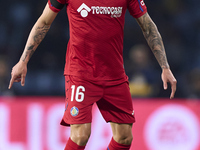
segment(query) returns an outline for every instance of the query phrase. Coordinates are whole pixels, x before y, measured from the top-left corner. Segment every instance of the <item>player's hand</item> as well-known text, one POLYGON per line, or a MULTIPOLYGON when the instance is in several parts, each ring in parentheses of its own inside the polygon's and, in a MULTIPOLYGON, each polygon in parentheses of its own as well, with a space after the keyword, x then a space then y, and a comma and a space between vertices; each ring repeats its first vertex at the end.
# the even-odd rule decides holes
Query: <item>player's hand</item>
POLYGON ((12 68, 11 77, 8 89, 10 89, 12 86, 14 82, 21 82, 21 86, 24 86, 25 84, 25 79, 27 72, 27 64, 20 60, 16 65, 12 68))
POLYGON ((165 90, 168 88, 167 82, 168 84, 168 81, 171 85, 171 92, 170 99, 174 98, 174 97, 176 90, 176 86, 177 82, 170 69, 163 69, 161 77, 163 82, 163 86, 165 90))

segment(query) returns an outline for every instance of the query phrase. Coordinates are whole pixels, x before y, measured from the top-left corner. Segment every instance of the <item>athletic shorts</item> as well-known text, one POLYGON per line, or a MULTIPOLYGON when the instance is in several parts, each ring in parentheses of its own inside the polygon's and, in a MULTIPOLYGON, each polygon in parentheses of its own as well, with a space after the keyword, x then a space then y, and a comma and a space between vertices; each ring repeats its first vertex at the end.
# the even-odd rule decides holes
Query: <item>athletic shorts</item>
POLYGON ((101 84, 95 84, 92 82, 86 81, 74 76, 65 76, 65 85, 66 97, 65 110, 64 115, 61 122, 61 125, 69 126, 71 124, 77 124, 92 123, 92 107, 94 103, 96 103, 102 115, 106 122, 125 123, 129 124, 135 122, 134 112, 132 102, 131 93, 130 95, 129 85, 128 81, 115 85, 111 83, 113 81, 107 81, 101 84))

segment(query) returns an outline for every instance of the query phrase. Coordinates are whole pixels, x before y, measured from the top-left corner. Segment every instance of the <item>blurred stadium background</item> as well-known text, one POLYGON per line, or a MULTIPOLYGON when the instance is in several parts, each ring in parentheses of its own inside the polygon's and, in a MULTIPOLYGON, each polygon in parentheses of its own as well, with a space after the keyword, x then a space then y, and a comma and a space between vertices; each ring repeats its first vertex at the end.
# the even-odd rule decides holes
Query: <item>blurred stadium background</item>
MULTIPOLYGON (((124 40, 124 64, 127 75, 129 76, 130 88, 133 99, 138 124, 134 125, 134 141, 133 146, 135 150, 200 150, 200 53, 199 49, 200 45, 200 1, 196 0, 145 0, 148 12, 156 24, 162 36, 170 66, 178 82, 175 100, 169 100, 170 88, 166 91, 164 91, 160 75, 161 70, 156 60, 147 45, 140 28, 136 22, 127 11, 126 16, 124 40)), ((21 87, 20 84, 15 84, 11 90, 7 90, 9 82, 11 69, 18 61, 24 48, 29 33, 33 25, 41 14, 46 2, 37 0, 8 0, 0 2, 0 109, 0 150, 55 150, 62 149, 69 135, 69 129, 63 128, 59 126, 59 120, 62 116, 62 112, 60 108, 64 107, 64 81, 63 72, 65 61, 66 48, 69 37, 67 14, 64 9, 59 13, 46 37, 32 57, 28 65, 28 71, 25 87, 21 87)), ((101 147, 110 140, 111 135, 109 126, 106 125, 100 115, 95 113, 96 117, 93 133, 87 150, 97 149, 102 150, 107 146, 101 147), (99 128, 105 132, 98 133, 99 128)), ((93 111, 96 112, 96 106, 93 111)))

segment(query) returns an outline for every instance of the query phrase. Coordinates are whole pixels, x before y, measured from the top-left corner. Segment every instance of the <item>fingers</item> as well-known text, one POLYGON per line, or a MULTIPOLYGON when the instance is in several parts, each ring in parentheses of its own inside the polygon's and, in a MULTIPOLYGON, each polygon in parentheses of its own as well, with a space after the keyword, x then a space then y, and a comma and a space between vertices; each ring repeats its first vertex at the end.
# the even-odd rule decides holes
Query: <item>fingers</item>
POLYGON ((25 75, 21 75, 23 76, 12 76, 10 81, 8 89, 12 89, 11 88, 14 82, 20 82, 21 80, 21 85, 24 86, 25 84, 25 75))
POLYGON ((168 87, 167 84, 167 81, 163 81, 163 87, 165 91, 168 87))
POLYGON ((163 69, 162 75, 161 75, 163 82, 163 86, 165 90, 168 88, 167 82, 168 84, 168 81, 171 85, 171 90, 170 99, 174 98, 174 97, 176 90, 176 86, 177 82, 170 69, 163 69))
POLYGON ((25 79, 27 71, 27 64, 21 61, 20 61, 12 68, 11 77, 11 78, 8 89, 10 89, 12 86, 14 82, 21 82, 21 86, 24 86, 25 84, 25 79))
POLYGON ((176 80, 172 82, 171 85, 171 92, 170 99, 173 99, 176 91, 176 87, 177 81, 176 80))
POLYGON ((22 75, 21 78, 21 86, 24 86, 25 84, 25 75, 22 75))
POLYGON ((11 88, 14 82, 14 78, 12 76, 11 78, 8 89, 12 89, 11 88))

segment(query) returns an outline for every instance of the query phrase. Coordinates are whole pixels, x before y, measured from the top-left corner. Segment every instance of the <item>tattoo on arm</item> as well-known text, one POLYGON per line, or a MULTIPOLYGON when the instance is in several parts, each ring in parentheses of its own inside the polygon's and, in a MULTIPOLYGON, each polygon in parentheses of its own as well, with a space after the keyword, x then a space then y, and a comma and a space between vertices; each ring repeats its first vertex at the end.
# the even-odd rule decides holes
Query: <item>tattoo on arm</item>
POLYGON ((42 27, 37 27, 36 29, 36 33, 38 33, 34 36, 34 40, 35 44, 39 45, 40 43, 44 38, 50 27, 50 25, 45 25, 42 27))
POLYGON ((148 14, 145 14, 137 20, 143 32, 144 36, 147 41, 148 44, 156 58, 158 62, 161 67, 161 68, 166 69, 164 68, 169 68, 169 64, 168 64, 166 55, 162 39, 160 34, 156 26, 150 18, 148 14))
POLYGON ((33 54, 38 46, 44 38, 48 31, 50 27, 50 25, 45 25, 42 27, 36 27, 35 32, 35 34, 32 39, 34 41, 31 43, 34 43, 30 45, 25 49, 25 53, 23 57, 22 55, 22 59, 24 62, 27 58, 27 56, 29 60, 33 54))
POLYGON ((34 45, 32 45, 27 48, 28 50, 32 50, 34 47, 34 45))

